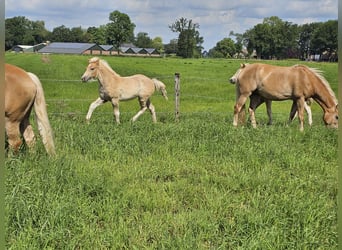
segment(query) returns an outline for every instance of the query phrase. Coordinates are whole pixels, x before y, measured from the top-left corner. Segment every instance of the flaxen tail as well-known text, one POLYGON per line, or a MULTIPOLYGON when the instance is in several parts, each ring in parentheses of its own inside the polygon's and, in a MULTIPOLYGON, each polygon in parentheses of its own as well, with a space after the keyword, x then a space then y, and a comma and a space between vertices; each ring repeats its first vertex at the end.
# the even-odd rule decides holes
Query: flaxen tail
POLYGON ((49 155, 55 155, 55 147, 54 143, 52 130, 50 124, 46 108, 46 103, 43 90, 41 83, 39 79, 35 74, 28 72, 29 75, 37 87, 37 91, 34 106, 39 132, 42 138, 43 143, 46 150, 49 155))
POLYGON ((168 100, 166 88, 165 84, 155 78, 152 79, 152 80, 154 83, 156 90, 160 91, 161 92, 163 97, 167 100, 168 100))

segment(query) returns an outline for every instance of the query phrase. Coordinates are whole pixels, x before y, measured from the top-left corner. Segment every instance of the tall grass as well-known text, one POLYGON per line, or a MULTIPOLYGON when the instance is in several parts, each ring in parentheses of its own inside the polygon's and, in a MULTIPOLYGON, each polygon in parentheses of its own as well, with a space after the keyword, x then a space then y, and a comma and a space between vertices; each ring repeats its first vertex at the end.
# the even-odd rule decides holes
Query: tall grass
MULTIPOLYGON (((291 102, 274 103, 273 108, 275 114, 273 127, 264 125, 268 121, 263 107, 258 110, 257 119, 260 123, 256 130, 248 126, 232 128, 232 109, 235 99, 235 89, 226 82, 239 66, 240 61, 130 58, 106 58, 115 70, 122 75, 142 73, 152 77, 157 76, 167 84, 170 99, 167 103, 158 93, 151 98, 156 107, 159 123, 152 124, 150 114, 144 114, 134 125, 128 121, 138 109, 137 101, 123 102, 121 106, 122 125, 114 124, 111 105, 105 105, 96 109, 90 124, 86 124, 85 116, 89 103, 97 97, 96 83, 83 84, 78 80, 84 71, 88 58, 81 56, 51 56, 51 65, 42 64, 38 55, 6 55, 6 60, 36 73, 42 80, 48 104, 50 121, 54 130, 58 157, 50 158, 45 154, 43 146, 38 141, 36 151, 30 153, 23 149, 19 155, 6 158, 7 181, 6 202, 7 248, 12 249, 337 249, 336 195, 337 191, 337 131, 326 129, 321 121, 322 111, 314 105, 314 124, 310 129, 307 125, 303 133, 299 132, 298 123, 286 124, 291 102), (173 75, 176 71, 181 73, 181 119, 178 123, 173 120, 173 75)), ((314 64, 317 68, 322 68, 333 89, 337 89, 337 64, 314 64)), ((293 63, 285 61, 275 63, 288 64, 293 63)))

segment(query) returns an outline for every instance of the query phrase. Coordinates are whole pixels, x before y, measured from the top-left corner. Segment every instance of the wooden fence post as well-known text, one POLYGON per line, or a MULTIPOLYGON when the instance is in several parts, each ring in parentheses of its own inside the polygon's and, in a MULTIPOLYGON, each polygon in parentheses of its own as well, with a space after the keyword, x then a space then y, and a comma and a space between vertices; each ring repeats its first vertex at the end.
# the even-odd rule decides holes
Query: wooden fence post
POLYGON ((180 97, 180 73, 175 73, 175 119, 177 123, 179 120, 179 113, 180 115, 179 111, 180 97))

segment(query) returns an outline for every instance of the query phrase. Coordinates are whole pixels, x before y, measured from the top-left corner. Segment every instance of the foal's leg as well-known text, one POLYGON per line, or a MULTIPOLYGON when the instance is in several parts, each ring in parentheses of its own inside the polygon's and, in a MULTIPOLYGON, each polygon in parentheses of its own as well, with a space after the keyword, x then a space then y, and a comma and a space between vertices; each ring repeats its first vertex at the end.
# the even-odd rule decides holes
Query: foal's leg
POLYGON ((291 107, 290 113, 289 122, 291 122, 296 118, 297 114, 297 105, 296 101, 293 101, 293 103, 291 107))
POLYGON ((268 117, 269 118, 268 125, 272 124, 272 116, 271 105, 271 101, 267 100, 265 100, 260 96, 256 94, 252 94, 250 97, 250 101, 249 112, 251 122, 253 127, 255 128, 256 126, 255 111, 262 103, 266 102, 266 105, 268 117))
POLYGON ((119 103, 119 99, 113 98, 112 101, 113 111, 115 119, 117 124, 120 124, 120 118, 119 103))
MULTIPOLYGON (((307 102, 306 100, 304 103, 304 108, 307 113, 308 117, 308 123, 311 127, 312 123, 312 114, 310 106, 307 102)), ((297 105, 295 101, 294 101, 291 108, 289 122, 293 121, 296 118, 297 114, 297 105)), ((308 101, 309 103, 311 102, 309 101, 308 101)))
POLYGON ((298 115, 300 126, 300 131, 303 131, 304 129, 304 107, 305 99, 303 98, 299 98, 297 101, 297 105, 298 115))
POLYGON ((273 121, 272 112, 272 107, 271 109, 272 103, 272 101, 268 100, 264 102, 266 102, 266 107, 269 120, 267 124, 268 125, 272 125, 273 121))
POLYGON ((249 95, 240 95, 237 100, 236 104, 234 106, 234 111, 233 126, 237 127, 236 126, 238 125, 239 113, 241 110, 241 109, 245 103, 249 95))
POLYGON ((155 123, 157 122, 155 109, 154 105, 150 102, 150 100, 149 98, 147 102, 146 105, 147 103, 147 108, 148 108, 152 116, 152 120, 154 124, 155 123))
POLYGON ((6 131, 8 139, 9 147, 16 153, 18 152, 22 142, 20 138, 19 122, 15 122, 7 121, 6 119, 6 131))
POLYGON ((304 102, 304 109, 306 110, 308 117, 308 122, 311 127, 312 124, 312 114, 310 105, 306 102, 304 102))
POLYGON ((100 98, 96 99, 93 103, 90 104, 87 115, 86 116, 86 121, 89 122, 93 112, 96 108, 106 102, 106 101, 100 98))
POLYGON ((144 99, 140 98, 139 97, 139 101, 141 109, 138 112, 132 119, 132 122, 134 122, 146 111, 147 107, 146 101, 144 99))
POLYGON ((20 127, 20 131, 23 136, 26 143, 31 150, 35 144, 35 137, 32 126, 31 125, 29 121, 29 117, 25 117, 23 121, 21 122, 20 127))

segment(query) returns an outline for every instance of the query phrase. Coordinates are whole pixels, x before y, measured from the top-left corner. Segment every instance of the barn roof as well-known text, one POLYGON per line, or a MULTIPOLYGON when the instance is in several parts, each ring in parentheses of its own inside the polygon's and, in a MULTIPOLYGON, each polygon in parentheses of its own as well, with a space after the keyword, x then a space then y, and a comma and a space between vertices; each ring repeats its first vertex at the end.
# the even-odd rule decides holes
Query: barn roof
POLYGON ((99 46, 94 43, 76 43, 58 42, 54 42, 38 51, 41 53, 52 53, 71 54, 81 54, 88 50, 104 50, 103 48, 99 46))
POLYGON ((103 50, 108 51, 115 49, 114 48, 114 46, 112 45, 101 45, 99 46, 103 48, 103 50))

